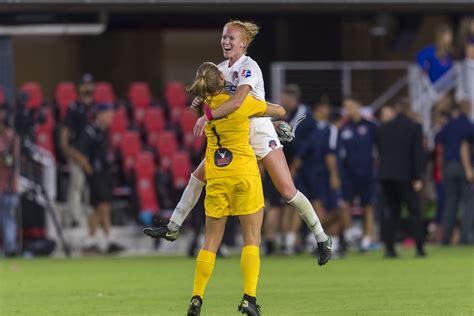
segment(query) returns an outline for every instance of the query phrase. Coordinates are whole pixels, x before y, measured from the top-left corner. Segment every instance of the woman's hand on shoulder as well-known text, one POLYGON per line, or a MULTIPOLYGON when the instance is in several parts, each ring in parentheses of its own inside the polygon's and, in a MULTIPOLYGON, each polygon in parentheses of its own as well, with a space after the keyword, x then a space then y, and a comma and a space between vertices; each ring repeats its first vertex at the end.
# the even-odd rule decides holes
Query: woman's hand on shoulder
POLYGON ((194 136, 198 137, 202 136, 204 129, 208 121, 209 121, 206 115, 202 115, 196 122, 193 130, 194 136))

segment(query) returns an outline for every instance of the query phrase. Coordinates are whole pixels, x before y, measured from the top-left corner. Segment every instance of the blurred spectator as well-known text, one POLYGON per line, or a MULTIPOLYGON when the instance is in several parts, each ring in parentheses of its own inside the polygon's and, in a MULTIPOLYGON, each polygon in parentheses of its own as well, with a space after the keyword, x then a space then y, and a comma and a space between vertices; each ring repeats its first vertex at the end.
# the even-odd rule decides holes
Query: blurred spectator
POLYGON ((453 34, 451 29, 448 25, 442 24, 436 29, 434 45, 427 46, 417 53, 416 59, 421 68, 427 73, 432 83, 434 83, 446 73, 453 65, 452 55, 451 53, 453 38, 453 34))
POLYGON ((78 149, 78 144, 80 132, 85 130, 87 124, 92 123, 92 110, 94 101, 93 97, 95 85, 93 76, 89 74, 84 74, 80 80, 78 86, 78 99, 68 107, 63 127, 61 128, 60 137, 61 150, 67 159, 70 173, 67 199, 68 209, 72 218, 72 225, 74 226, 79 224, 83 225, 86 214, 84 208, 88 204, 87 200, 86 179, 84 172, 90 173, 91 170, 86 157, 78 149))
POLYGON ((396 113, 393 106, 389 105, 386 105, 382 107, 380 111, 380 116, 379 118, 380 122, 385 123, 390 121, 396 117, 396 113))
POLYGON ((461 158, 465 174, 467 181, 465 190, 466 192, 466 198, 464 199, 462 220, 461 237, 460 242, 463 244, 474 243, 474 170, 474 124, 472 124, 471 129, 461 146, 461 158))
POLYGON ((465 56, 465 46, 467 42, 468 44, 469 39, 474 36, 474 16, 468 16, 470 17, 465 17, 461 19, 460 25, 458 29, 457 39, 458 41, 457 48, 459 53, 459 57, 464 58, 465 56))
POLYGON ((457 87, 456 88, 456 100, 459 102, 464 100, 470 103, 471 113, 471 119, 474 119, 474 35, 472 35, 465 44, 465 52, 464 59, 460 65, 460 74, 457 87))
POLYGON ((372 237, 374 233, 374 192, 375 188, 374 169, 374 159, 373 155, 375 142, 376 125, 372 122, 365 119, 361 116, 361 103, 356 97, 346 97, 343 102, 344 110, 348 120, 346 124, 342 126, 339 135, 340 148, 342 153, 342 164, 344 177, 342 188, 344 203, 344 212, 350 220, 350 208, 353 203, 356 196, 359 198, 360 204, 364 209, 364 219, 363 236, 360 247, 360 251, 367 251, 372 241, 372 237))
POLYGON ((16 208, 18 202, 17 187, 16 189, 17 181, 15 173, 15 163, 19 161, 17 155, 19 151, 18 144, 14 130, 7 125, 7 113, 5 107, 0 107, 0 220, 3 233, 3 241, 5 256, 15 256, 17 251, 17 243, 16 245, 17 235, 16 208))
POLYGON ((341 215, 339 211, 339 200, 341 185, 337 163, 337 128, 329 124, 328 120, 331 112, 329 101, 326 97, 313 106, 313 115, 305 120, 296 131, 296 139, 301 139, 295 150, 295 157, 290 169, 292 173, 296 178, 295 182, 300 191, 304 194, 312 201, 324 227, 328 234, 332 235, 333 249, 337 250, 339 247, 339 237, 342 227, 341 215))
MULTIPOLYGON (((453 105, 451 117, 449 121, 436 137, 436 143, 442 145, 443 157, 443 180, 446 192, 446 206, 444 212, 442 221, 443 225, 443 233, 442 244, 446 245, 450 243, 457 216, 457 212, 460 202, 464 205, 469 202, 469 190, 470 186, 466 178, 461 161, 460 152, 461 144, 463 140, 467 139, 472 128, 472 124, 467 117, 468 108, 465 104, 453 105)), ((465 242, 469 232, 469 227, 463 225, 461 230, 462 242, 465 242)), ((468 213, 463 212, 462 221, 464 224, 468 219, 468 213)))
POLYGON ((394 119, 383 124, 377 129, 376 140, 380 162, 379 175, 384 197, 388 207, 388 211, 385 217, 385 244, 386 248, 385 257, 390 258, 398 257, 395 250, 396 234, 400 219, 402 202, 406 203, 412 222, 413 234, 416 240, 416 256, 425 256, 423 230, 420 200, 420 192, 422 188, 422 126, 411 120, 406 114, 410 106, 407 101, 403 100, 397 103, 397 115, 394 119))
POLYGON ((111 204, 113 197, 113 186, 112 161, 108 130, 113 117, 113 109, 112 105, 100 104, 95 107, 96 110, 94 123, 88 125, 79 137, 78 147, 87 159, 84 169, 86 173, 90 191, 90 202, 94 209, 92 213, 89 217, 89 236, 84 249, 85 254, 95 254, 100 253, 96 236, 97 230, 100 224, 103 230, 107 245, 107 253, 114 253, 122 250, 124 248, 111 240, 111 204))
MULTIPOLYGON (((441 144, 435 144, 433 152, 433 179, 435 187, 436 197, 436 214, 435 218, 436 228, 436 239, 438 239, 441 231, 442 218, 445 206, 445 187, 443 181, 442 171, 443 159, 443 155, 442 148, 441 144)), ((437 112, 435 116, 434 134, 437 135, 443 128, 447 123, 450 117, 449 113, 445 112, 437 112)))
MULTIPOLYGON (((296 245, 298 233, 301 226, 301 220, 297 211, 291 208, 281 196, 274 186, 269 176, 266 176, 264 181, 265 185, 265 195, 270 205, 265 216, 264 233, 266 241, 266 246, 267 254, 273 253, 276 249, 276 239, 279 226, 283 235, 284 243, 284 254, 294 254, 296 245)), ((298 119, 305 115, 311 116, 308 107, 300 102, 301 92, 299 87, 293 84, 289 84, 283 88, 281 95, 281 105, 286 108, 287 114, 286 121, 293 126, 298 119)), ((295 150, 303 139, 296 139, 291 143, 287 143, 284 147, 284 153, 289 165, 293 161, 295 150)))

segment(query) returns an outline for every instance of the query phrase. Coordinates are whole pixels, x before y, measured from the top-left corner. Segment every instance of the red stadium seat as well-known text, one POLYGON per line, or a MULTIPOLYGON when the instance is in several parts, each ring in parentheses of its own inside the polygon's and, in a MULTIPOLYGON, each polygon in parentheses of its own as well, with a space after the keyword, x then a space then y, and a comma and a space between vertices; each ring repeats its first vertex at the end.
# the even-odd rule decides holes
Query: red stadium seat
POLYGON ((123 133, 127 130, 129 123, 128 116, 125 107, 121 107, 116 110, 115 110, 112 122, 110 127, 110 131, 111 143, 113 149, 115 149, 119 146, 123 133))
POLYGON ((162 108, 158 108, 154 107, 155 108, 150 108, 146 110, 146 113, 143 122, 144 127, 147 132, 157 131, 161 131, 164 129, 165 125, 165 120, 162 108))
POLYGON ((163 168, 167 168, 170 166, 172 157, 176 152, 178 147, 176 139, 174 132, 168 131, 163 131, 158 134, 158 138, 155 149, 156 148, 158 152, 160 160, 160 166, 163 168))
POLYGON ((154 175, 156 171, 156 167, 154 159, 153 153, 152 153, 148 151, 143 151, 139 153, 138 153, 135 166, 134 167, 137 178, 138 177, 152 176, 154 175))
POLYGON ((175 153, 172 157, 171 164, 170 166, 173 184, 175 188, 179 190, 183 188, 187 185, 190 175, 191 171, 191 165, 190 158, 188 152, 182 151, 175 153))
POLYGON ((165 126, 165 120, 162 108, 148 108, 143 123, 146 134, 147 140, 148 145, 154 147, 158 140, 158 136, 160 132, 164 130, 165 126))
POLYGON ((53 138, 54 124, 54 118, 51 109, 47 108, 43 112, 45 116, 45 122, 41 124, 37 124, 35 127, 36 141, 36 145, 50 152, 55 157, 55 151, 53 138))
POLYGON ((178 125, 179 125, 184 137, 184 143, 187 148, 191 148, 195 137, 194 138, 193 132, 194 126, 197 119, 195 110, 194 110, 190 108, 183 108, 185 109, 180 109, 180 114, 178 117, 178 125))
POLYGON ((120 150, 122 157, 122 169, 126 175, 131 171, 136 162, 136 158, 137 154, 141 151, 141 147, 142 147, 139 134, 137 131, 125 131, 122 136, 120 143, 120 150))
POLYGON ((144 82, 133 82, 129 85, 128 94, 128 98, 133 108, 146 108, 150 106, 152 99, 150 89, 148 83, 144 82))
POLYGON ((195 110, 194 110, 190 108, 183 108, 181 112, 178 122, 183 134, 193 133, 193 129, 196 122, 197 118, 195 110))
POLYGON ((186 103, 188 99, 188 95, 186 91, 185 86, 183 83, 175 81, 176 82, 171 82, 166 85, 165 89, 165 93, 164 93, 166 101, 168 104, 170 108, 182 108, 186 107, 186 103))
POLYGON ((154 190, 155 186, 154 176, 156 169, 153 154, 149 152, 139 152, 136 158, 135 170, 136 180, 135 184, 141 212, 149 212, 153 214, 157 213, 159 210, 159 204, 154 190))
POLYGON ((61 120, 64 119, 67 112, 68 106, 77 99, 77 94, 75 84, 72 82, 61 82, 56 86, 55 96, 56 102, 58 106, 60 118, 61 120))
POLYGON ((44 100, 43 97, 41 88, 38 82, 26 82, 21 86, 20 90, 23 92, 27 93, 29 96, 28 100, 26 103, 26 107, 30 109, 38 109, 42 105, 44 100))
POLYGON ((112 85, 108 82, 97 82, 95 86, 94 97, 95 103, 99 104, 100 103, 113 104, 115 101, 115 97, 112 85))

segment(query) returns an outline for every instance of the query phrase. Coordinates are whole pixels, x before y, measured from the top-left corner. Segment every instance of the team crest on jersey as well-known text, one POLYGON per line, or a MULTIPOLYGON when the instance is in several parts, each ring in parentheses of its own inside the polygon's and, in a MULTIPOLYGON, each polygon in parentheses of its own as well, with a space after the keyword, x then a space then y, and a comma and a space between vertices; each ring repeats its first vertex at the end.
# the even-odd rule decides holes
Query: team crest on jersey
POLYGON ((215 151, 214 158, 214 162, 217 167, 223 167, 227 166, 231 163, 233 159, 233 155, 231 151, 225 148, 220 148, 215 151))
POLYGON ((241 75, 243 77, 247 78, 251 77, 252 73, 251 75, 251 70, 247 69, 243 69, 241 75))
POLYGON ((367 127, 362 125, 363 126, 359 126, 358 128, 358 132, 360 135, 364 135, 367 134, 368 130, 367 131, 367 127))
POLYGON ((341 138, 345 140, 350 139, 353 137, 353 132, 350 130, 348 129, 344 129, 346 130, 343 130, 341 134, 341 138))
POLYGON ((232 82, 235 84, 237 84, 238 80, 238 73, 237 71, 233 71, 232 76, 232 82))
POLYGON ((274 140, 270 140, 269 142, 269 146, 272 150, 276 150, 275 149, 277 146, 277 142, 274 140))

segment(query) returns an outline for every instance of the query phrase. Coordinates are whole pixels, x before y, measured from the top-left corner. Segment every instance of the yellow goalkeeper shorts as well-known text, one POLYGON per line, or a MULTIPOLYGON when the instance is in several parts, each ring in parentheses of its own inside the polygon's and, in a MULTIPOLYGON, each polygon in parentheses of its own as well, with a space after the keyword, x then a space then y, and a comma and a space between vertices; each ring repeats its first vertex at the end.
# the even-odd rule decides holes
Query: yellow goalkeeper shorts
POLYGON ((252 214, 257 212, 264 207, 264 201, 261 177, 254 175, 237 176, 208 179, 206 187, 205 210, 205 214, 210 217, 217 218, 221 218, 227 216, 235 216, 252 214))

